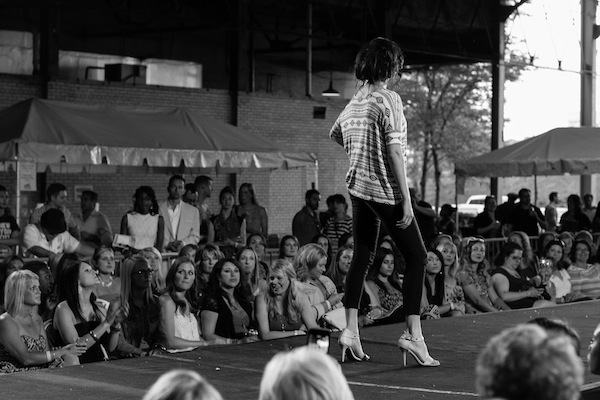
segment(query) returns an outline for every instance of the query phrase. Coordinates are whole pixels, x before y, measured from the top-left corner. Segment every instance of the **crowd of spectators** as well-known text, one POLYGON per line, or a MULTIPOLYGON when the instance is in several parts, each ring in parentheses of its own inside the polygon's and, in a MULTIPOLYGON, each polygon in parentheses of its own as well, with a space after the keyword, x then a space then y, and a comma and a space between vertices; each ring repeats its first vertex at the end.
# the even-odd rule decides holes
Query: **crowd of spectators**
MULTIPOLYGON (((268 221, 266 210, 257 204, 253 186, 245 183, 237 193, 244 210, 235 205, 235 191, 227 186, 220 193, 221 210, 213 216, 204 203, 213 189, 209 177, 199 177, 191 187, 179 174, 169 180, 166 200, 158 202, 152 187, 140 186, 133 195, 132 210, 123 216, 119 234, 114 235, 105 216, 96 211, 97 194, 89 190, 82 194, 82 213, 74 216, 64 207, 65 187, 51 184, 46 195, 50 199, 21 232, 7 206, 8 191, 0 186, 0 220, 7 231, 1 244, 5 250, 19 242, 27 258, 6 257, 0 266, 0 283, 4 313, 0 318, 0 371, 9 372, 190 350, 202 346, 252 342, 306 334, 310 327, 339 328, 334 312, 343 310, 345 279, 353 255, 352 224, 343 195, 330 196, 327 213, 319 213, 320 192, 307 190, 304 207, 291 219, 292 232, 279 240, 279 253, 272 257, 266 252, 268 221), (174 260, 162 256, 167 252, 179 254, 174 260)), ((524 188, 506 218, 499 216, 494 197, 487 197, 484 212, 477 219, 475 235, 462 238, 451 223, 455 209, 447 206, 437 225, 425 202, 414 199, 415 215, 423 221, 422 235, 429 238, 421 318, 432 319, 521 308, 541 307, 600 298, 600 265, 589 219, 577 196, 569 196, 569 210, 551 231, 547 219, 530 204, 530 192, 524 188), (501 250, 492 258, 489 253, 489 237, 502 242, 501 250)), ((383 231, 369 272, 360 311, 360 323, 365 326, 403 322, 403 258, 383 231)), ((540 332, 530 329, 520 337, 537 343, 540 332)), ((484 378, 480 379, 481 392, 490 391, 484 378)), ((203 382, 189 375, 185 379, 203 382)))

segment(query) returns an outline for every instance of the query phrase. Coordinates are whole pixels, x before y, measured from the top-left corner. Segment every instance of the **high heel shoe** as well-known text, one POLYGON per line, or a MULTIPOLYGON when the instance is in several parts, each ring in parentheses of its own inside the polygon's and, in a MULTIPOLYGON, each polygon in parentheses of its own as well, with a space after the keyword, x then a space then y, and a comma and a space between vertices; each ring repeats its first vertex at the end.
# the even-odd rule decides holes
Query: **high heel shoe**
POLYGON ((411 355, 419 365, 427 367, 436 367, 440 365, 439 361, 435 360, 427 353, 425 359, 421 358, 416 351, 414 347, 413 342, 424 342, 424 337, 418 338, 414 337, 409 333, 405 331, 401 336, 398 341, 398 346, 401 350, 403 355, 403 365, 406 366, 407 364, 407 352, 411 355))
POLYGON ((356 361, 366 361, 370 359, 368 355, 363 352, 361 344, 359 335, 352 332, 348 329, 344 329, 344 330, 338 339, 338 343, 340 346, 342 351, 341 356, 341 362, 344 363, 347 355, 356 361))

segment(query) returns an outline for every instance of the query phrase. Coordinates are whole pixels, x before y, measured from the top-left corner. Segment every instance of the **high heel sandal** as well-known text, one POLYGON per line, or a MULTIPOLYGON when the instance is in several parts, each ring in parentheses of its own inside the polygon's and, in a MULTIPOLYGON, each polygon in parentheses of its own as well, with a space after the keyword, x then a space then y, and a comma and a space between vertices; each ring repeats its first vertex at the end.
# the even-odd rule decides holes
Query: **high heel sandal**
POLYGON ((344 329, 342 333, 338 339, 338 343, 340 346, 342 351, 341 356, 341 362, 344 363, 346 358, 346 355, 349 354, 349 358, 351 358, 356 361, 366 361, 370 359, 368 355, 363 352, 361 344, 359 335, 352 332, 348 329, 344 329), (358 356, 362 353, 362 357, 358 356))
POLYGON ((435 360, 427 353, 428 359, 424 360, 420 357, 413 347, 413 342, 424 342, 424 337, 416 338, 406 331, 401 335, 398 341, 398 346, 401 350, 403 355, 403 365, 406 366, 407 364, 407 352, 411 355, 419 365, 427 367, 436 367, 440 365, 439 361, 435 360))

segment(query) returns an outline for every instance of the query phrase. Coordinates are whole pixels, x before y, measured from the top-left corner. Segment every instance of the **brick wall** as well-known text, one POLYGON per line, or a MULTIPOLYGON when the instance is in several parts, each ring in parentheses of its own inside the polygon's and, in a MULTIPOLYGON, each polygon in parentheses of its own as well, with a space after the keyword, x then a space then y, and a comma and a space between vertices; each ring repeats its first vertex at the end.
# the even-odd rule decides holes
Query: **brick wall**
MULTIPOLYGON (((322 192, 323 201, 320 208, 325 208, 324 199, 334 193, 346 193, 344 178, 347 167, 347 159, 343 149, 328 139, 329 129, 345 104, 345 100, 294 98, 282 94, 240 93, 238 108, 238 126, 243 129, 294 151, 315 153, 319 161, 318 174, 312 168, 280 169, 272 170, 264 169, 185 171, 184 176, 189 182, 201 173, 213 177, 214 192, 209 202, 210 211, 219 212, 218 194, 225 185, 232 185, 236 191, 241 183, 250 182, 254 184, 258 202, 269 212, 269 232, 281 235, 290 233, 292 216, 304 205, 304 192, 314 184, 322 192), (327 107, 326 119, 313 119, 313 110, 315 106, 327 107)), ((48 99, 89 104, 109 104, 150 106, 179 106, 200 110, 212 118, 225 122, 232 122, 231 98, 226 90, 188 89, 96 82, 77 82, 62 80, 55 80, 49 83, 48 99)), ((98 194, 102 212, 106 213, 115 231, 119 229, 121 217, 131 208, 131 198, 136 188, 141 185, 153 186, 159 201, 167 197, 166 188, 169 176, 180 171, 175 169, 141 168, 118 168, 116 173, 102 174, 84 172, 78 173, 61 173, 56 168, 46 173, 46 183, 60 182, 66 185, 69 191, 69 209, 79 211, 79 205, 74 200, 74 190, 76 185, 91 185, 98 194)), ((39 86, 35 78, 0 74, 0 109, 26 99, 39 96, 39 86)), ((33 207, 38 200, 35 192, 23 197, 25 207, 33 207)), ((8 175, 0 173, 0 185, 11 181, 8 175)), ((6 183, 13 189, 15 183, 6 183)))

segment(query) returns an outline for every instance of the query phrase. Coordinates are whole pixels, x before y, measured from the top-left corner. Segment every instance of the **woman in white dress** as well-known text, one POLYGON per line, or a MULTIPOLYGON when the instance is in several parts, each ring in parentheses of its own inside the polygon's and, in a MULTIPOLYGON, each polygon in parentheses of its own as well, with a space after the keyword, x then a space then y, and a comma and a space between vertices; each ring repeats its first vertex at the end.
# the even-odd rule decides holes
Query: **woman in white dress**
POLYGON ((137 250, 141 250, 148 247, 162 248, 164 232, 164 220, 159 214, 158 204, 153 189, 148 186, 141 186, 135 190, 134 199, 133 210, 124 215, 121 221, 121 226, 120 233, 126 235, 130 235, 134 240, 131 246, 137 250))

